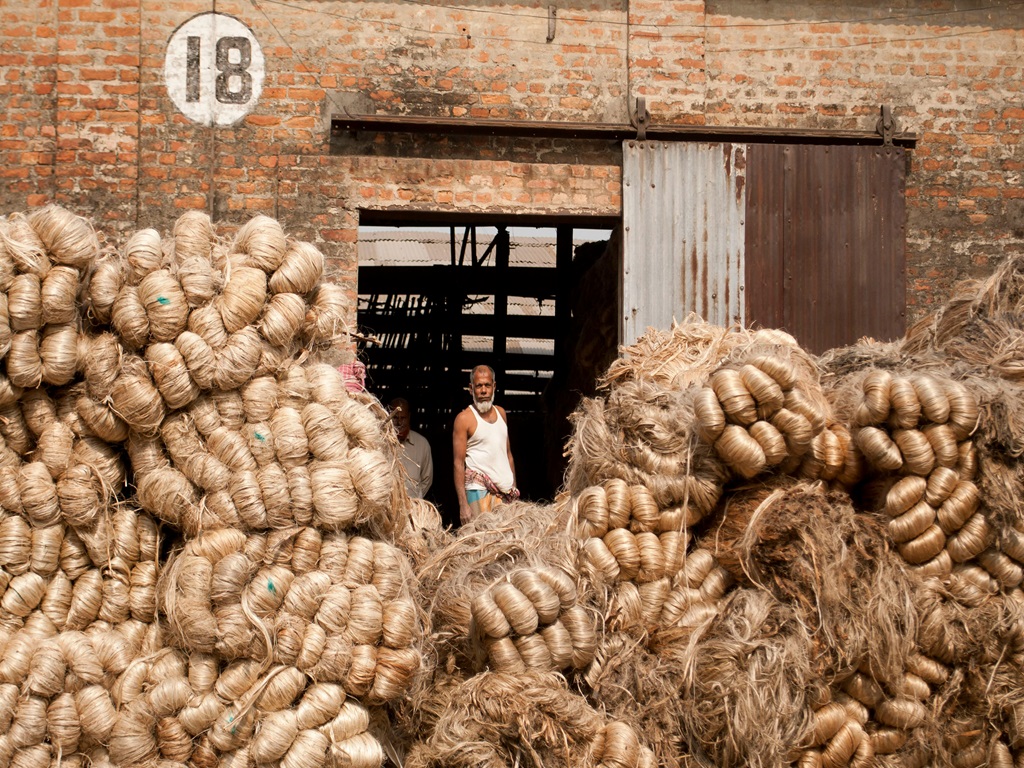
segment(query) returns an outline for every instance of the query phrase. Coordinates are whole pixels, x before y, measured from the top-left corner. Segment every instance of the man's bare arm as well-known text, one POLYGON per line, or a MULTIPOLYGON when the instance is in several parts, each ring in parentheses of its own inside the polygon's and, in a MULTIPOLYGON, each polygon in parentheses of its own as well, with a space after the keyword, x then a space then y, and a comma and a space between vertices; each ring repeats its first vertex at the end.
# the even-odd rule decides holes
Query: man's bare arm
POLYGON ((463 411, 456 417, 453 427, 453 471, 455 487, 459 502, 460 516, 460 522, 464 524, 469 522, 472 518, 472 512, 467 499, 465 485, 465 463, 468 438, 467 412, 463 411))
MULTIPOLYGON (((506 442, 508 462, 513 476, 513 487, 516 487, 516 475, 510 440, 509 438, 506 442)), ((499 414, 506 424, 507 426, 507 415, 504 409, 499 406, 495 406, 499 414)))

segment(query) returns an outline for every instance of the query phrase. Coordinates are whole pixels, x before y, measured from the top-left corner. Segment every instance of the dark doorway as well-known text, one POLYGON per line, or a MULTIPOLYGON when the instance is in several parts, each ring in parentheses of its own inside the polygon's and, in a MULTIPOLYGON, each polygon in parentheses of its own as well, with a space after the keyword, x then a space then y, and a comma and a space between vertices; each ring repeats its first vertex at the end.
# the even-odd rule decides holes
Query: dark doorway
POLYGON ((427 498, 437 505, 446 524, 457 525, 458 506, 452 480, 451 425, 457 412, 471 402, 467 388, 470 369, 479 364, 489 364, 497 374, 497 402, 506 409, 519 486, 524 498, 541 502, 554 499, 564 472, 563 448, 571 429, 568 418, 581 396, 592 394, 597 371, 581 372, 581 365, 599 359, 605 367, 616 354, 614 325, 604 334, 586 329, 588 346, 597 348, 584 357, 578 354, 584 319, 597 314, 593 295, 580 299, 581 287, 594 291, 595 276, 612 311, 606 319, 614 324, 619 256, 599 222, 473 221, 438 226, 432 221, 395 221, 369 215, 360 220, 358 331, 372 341, 362 343, 360 358, 367 364, 367 388, 385 404, 395 397, 405 397, 413 407, 413 428, 427 436, 433 452, 434 482, 427 498))

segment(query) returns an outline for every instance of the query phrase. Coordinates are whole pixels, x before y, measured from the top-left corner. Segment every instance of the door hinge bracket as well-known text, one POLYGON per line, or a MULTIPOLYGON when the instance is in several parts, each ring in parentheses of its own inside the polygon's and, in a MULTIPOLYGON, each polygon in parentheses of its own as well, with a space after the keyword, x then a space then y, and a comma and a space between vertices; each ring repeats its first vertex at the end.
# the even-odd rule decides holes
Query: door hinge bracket
POLYGON ((898 121, 892 114, 891 106, 886 105, 882 105, 880 109, 881 114, 876 124, 875 131, 883 137, 883 146, 892 146, 894 136, 898 133, 900 129, 898 121))

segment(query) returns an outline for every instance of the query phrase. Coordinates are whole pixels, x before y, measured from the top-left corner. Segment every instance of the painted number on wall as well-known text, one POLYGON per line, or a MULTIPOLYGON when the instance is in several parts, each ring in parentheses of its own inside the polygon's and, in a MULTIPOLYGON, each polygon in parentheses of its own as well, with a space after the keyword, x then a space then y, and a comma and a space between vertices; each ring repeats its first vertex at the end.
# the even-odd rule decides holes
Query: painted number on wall
POLYGON ((193 121, 205 125, 231 125, 249 113, 259 98, 265 74, 265 62, 259 43, 250 29, 235 18, 224 14, 204 13, 191 19, 177 29, 168 41, 164 71, 168 94, 180 111, 193 121))

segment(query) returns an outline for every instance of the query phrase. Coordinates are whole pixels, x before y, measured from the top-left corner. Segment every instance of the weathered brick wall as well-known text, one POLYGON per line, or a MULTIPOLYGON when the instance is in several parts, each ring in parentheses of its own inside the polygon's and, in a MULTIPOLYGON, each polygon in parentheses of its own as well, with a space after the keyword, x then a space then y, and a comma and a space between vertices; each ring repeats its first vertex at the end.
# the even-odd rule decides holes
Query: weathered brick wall
POLYGON ((0 11, 0 208, 4 213, 44 203, 55 194, 53 171, 56 153, 57 103, 56 80, 57 39, 56 3, 43 0, 37 4, 5 4, 0 11))
POLYGON ((47 0, 3 6, 0 28, 0 175, 0 213, 53 201, 92 217, 111 234, 153 225, 165 232, 184 209, 204 208, 228 229, 258 212, 279 217, 292 232, 324 247, 340 279, 353 286, 359 208, 618 215, 621 211, 619 152, 614 143, 396 136, 329 136, 330 113, 353 112, 509 119, 626 122, 635 97, 644 96, 654 123, 873 130, 880 104, 891 104, 903 127, 921 137, 907 167, 909 299, 912 314, 945 297, 954 279, 986 270, 991 260, 1023 239, 1020 36, 1024 15, 1006 0, 976 11, 958 9, 951 0, 927 4, 841 5, 814 0, 555 2, 554 38, 549 42, 548 2, 517 4, 482 0, 453 9, 424 2, 218 2, 215 10, 243 21, 259 40, 267 65, 262 95, 252 111, 235 125, 215 128, 191 122, 168 97, 163 64, 168 42, 177 27, 213 6, 185 0, 171 4, 149 0, 47 0))

